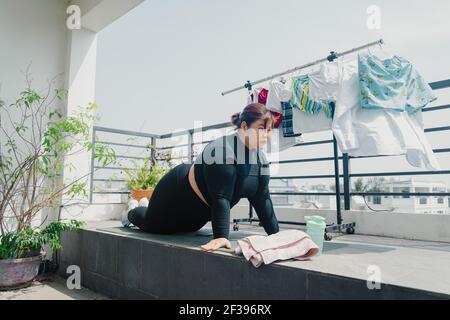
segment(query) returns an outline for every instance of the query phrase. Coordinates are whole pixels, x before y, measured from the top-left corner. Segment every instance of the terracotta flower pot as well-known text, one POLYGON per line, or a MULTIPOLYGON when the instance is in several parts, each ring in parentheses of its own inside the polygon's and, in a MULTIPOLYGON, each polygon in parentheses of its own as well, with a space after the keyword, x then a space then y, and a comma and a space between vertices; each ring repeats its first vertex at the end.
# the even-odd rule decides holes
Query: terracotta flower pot
POLYGON ((144 190, 135 190, 131 191, 131 197, 136 200, 139 201, 143 198, 145 197, 150 200, 151 197, 153 192, 153 189, 148 189, 144 190))
POLYGON ((25 287, 31 284, 32 282, 38 274, 40 265, 42 261, 42 255, 37 256, 33 257, 18 259, 6 259, 0 260, 0 290, 8 290, 25 287))

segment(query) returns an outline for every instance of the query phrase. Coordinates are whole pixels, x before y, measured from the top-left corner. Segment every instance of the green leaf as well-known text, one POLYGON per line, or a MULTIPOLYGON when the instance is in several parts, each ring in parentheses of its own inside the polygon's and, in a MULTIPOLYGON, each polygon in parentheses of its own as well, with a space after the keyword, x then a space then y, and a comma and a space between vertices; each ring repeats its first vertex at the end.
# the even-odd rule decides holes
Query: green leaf
POLYGON ((0 235, 0 259, 14 259, 35 256, 39 254, 39 252, 44 245, 50 245, 53 250, 57 250, 62 248, 60 235, 62 231, 78 231, 84 223, 80 221, 72 220, 69 222, 54 222, 50 224, 42 230, 28 227, 14 232, 5 233, 0 235))
POLYGON ((20 125, 16 127, 15 128, 16 132, 20 134, 22 130, 23 133, 24 132, 29 129, 28 128, 28 127, 24 125, 20 125))

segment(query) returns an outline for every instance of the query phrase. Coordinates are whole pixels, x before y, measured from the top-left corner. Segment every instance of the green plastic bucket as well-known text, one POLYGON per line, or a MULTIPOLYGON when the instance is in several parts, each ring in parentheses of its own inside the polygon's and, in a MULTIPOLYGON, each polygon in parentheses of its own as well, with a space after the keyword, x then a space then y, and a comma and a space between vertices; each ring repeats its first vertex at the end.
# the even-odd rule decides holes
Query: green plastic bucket
POLYGON ((319 248, 318 256, 319 255, 321 255, 323 250, 324 237, 326 225, 325 218, 320 216, 314 215, 316 216, 305 216, 306 226, 306 233, 310 236, 312 240, 319 248))

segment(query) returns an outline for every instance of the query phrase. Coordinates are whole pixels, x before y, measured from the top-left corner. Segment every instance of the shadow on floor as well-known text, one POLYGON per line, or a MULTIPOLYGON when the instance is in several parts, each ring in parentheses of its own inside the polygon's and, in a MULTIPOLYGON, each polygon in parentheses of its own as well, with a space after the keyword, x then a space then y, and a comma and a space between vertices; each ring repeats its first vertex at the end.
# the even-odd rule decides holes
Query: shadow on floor
POLYGON ((391 251, 396 249, 388 247, 366 244, 357 244, 353 243, 349 244, 342 243, 328 242, 324 243, 323 253, 328 255, 353 254, 362 254, 370 252, 375 253, 381 253, 391 251))

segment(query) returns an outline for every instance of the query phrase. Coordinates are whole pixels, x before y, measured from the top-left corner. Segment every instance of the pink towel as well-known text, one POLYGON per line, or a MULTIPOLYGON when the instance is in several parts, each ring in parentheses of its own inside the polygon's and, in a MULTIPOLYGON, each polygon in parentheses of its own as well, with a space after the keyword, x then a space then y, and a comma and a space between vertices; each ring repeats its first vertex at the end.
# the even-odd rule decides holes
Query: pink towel
POLYGON ((268 264, 278 260, 296 259, 297 260, 305 260, 318 253, 320 248, 313 242, 308 234, 299 230, 285 230, 269 236, 259 235, 250 236, 237 241, 238 245, 235 250, 236 254, 244 256, 246 260, 251 262, 256 268, 264 264, 268 264))

